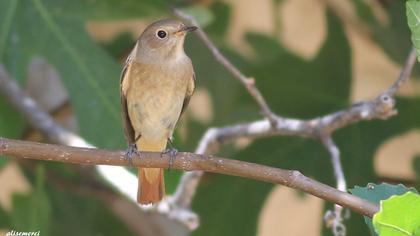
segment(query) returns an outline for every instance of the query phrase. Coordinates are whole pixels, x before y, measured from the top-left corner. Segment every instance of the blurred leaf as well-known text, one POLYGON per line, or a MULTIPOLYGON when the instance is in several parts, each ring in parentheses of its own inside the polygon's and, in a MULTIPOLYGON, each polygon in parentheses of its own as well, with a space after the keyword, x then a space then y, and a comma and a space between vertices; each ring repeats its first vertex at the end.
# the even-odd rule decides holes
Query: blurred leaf
POLYGON ((247 33, 245 36, 246 41, 251 45, 256 55, 258 61, 257 62, 261 64, 272 62, 276 60, 279 56, 279 55, 284 53, 286 55, 287 51, 281 47, 279 47, 277 40, 273 38, 268 37, 267 35, 255 33, 247 33))
MULTIPOLYGON (((131 16, 126 12, 127 8, 132 8, 132 12, 136 12, 136 16, 148 16, 154 12, 145 13, 149 6, 154 6, 157 10, 161 6, 159 1, 126 1, 117 3, 111 0, 103 1, 93 1, 79 0, 73 1, 57 0, 32 0, 19 2, 18 6, 14 8, 0 8, 0 15, 10 15, 9 10, 15 10, 11 21, 12 27, 1 27, 10 28, 5 37, 8 43, 15 46, 0 48, 0 52, 5 50, 7 65, 12 73, 22 70, 12 68, 26 68, 28 60, 36 55, 42 55, 56 67, 70 95, 70 100, 76 114, 81 135, 92 143, 99 147, 116 148, 124 147, 125 143, 122 132, 119 103, 119 76, 121 67, 95 43, 91 39, 85 31, 84 21, 87 16, 97 17, 102 14, 109 13, 111 18, 117 14, 131 16), (136 9, 142 8, 142 3, 146 3, 144 10, 136 11, 136 9)), ((25 79, 24 75, 20 72, 13 75, 21 81, 25 79)), ((16 0, 6 0, 1 2, 6 6, 16 0)))
MULTIPOLYGON (((83 0, 83 3, 86 4, 86 17, 90 20, 109 20, 133 18, 146 17, 154 17, 169 14, 169 6, 167 1, 163 0, 126 0, 122 1, 118 0, 107 0, 95 1, 83 0)), ((74 0, 72 1, 61 0, 61 3, 75 2, 74 0)), ((62 4, 57 4, 61 9, 65 9, 62 4)), ((77 11, 80 11, 80 6, 76 6, 77 11)))
POLYGON ((413 168, 416 174, 416 188, 419 189, 420 189, 420 156, 415 156, 413 160, 413 168))
POLYGON ((215 3, 211 5, 210 10, 212 11, 212 15, 214 15, 214 19, 211 23, 211 24, 206 27, 206 33, 208 33, 212 38, 214 40, 218 43, 220 43, 224 42, 224 37, 229 27, 231 13, 231 9, 230 6, 225 3, 218 1, 215 2, 215 3))
POLYGON ((417 52, 417 58, 419 62, 420 60, 420 2, 417 0, 410 0, 406 2, 406 10, 408 25, 411 31, 411 39, 413 44, 416 48, 417 52))
POLYGON ((4 137, 13 138, 19 138, 22 133, 24 129, 24 123, 20 115, 8 104, 6 102, 0 94, 0 112, 1 110, 0 117, 0 136, 4 137))
POLYGON ((12 202, 13 208, 12 212, 11 217, 12 224, 14 229, 18 231, 41 231, 42 235, 50 235, 51 217, 51 206, 47 195, 45 191, 45 175, 43 165, 37 166, 36 178, 36 182, 35 187, 33 192, 26 195, 21 195, 21 194, 13 196, 12 202))
MULTIPOLYGON (((358 15, 362 18, 369 28, 371 33, 372 37, 390 58, 401 65, 405 62, 407 56, 412 46, 410 38, 411 34, 406 21, 406 12, 404 4, 404 1, 387 1, 386 4, 382 4, 387 15, 389 23, 385 24, 381 22, 374 16, 373 11, 370 6, 367 5, 366 1, 362 0, 352 1, 357 11, 358 15)), ((415 75, 420 75, 420 67, 416 66, 415 65, 413 73, 415 75)))
POLYGON ((56 188, 49 188, 48 192, 50 199, 52 208, 51 235, 73 236, 76 235, 84 236, 97 235, 122 235, 126 236, 135 235, 127 226, 124 221, 123 222, 110 211, 108 206, 98 199, 92 196, 90 193, 81 195, 64 189, 56 188))
MULTIPOLYGON (((397 185, 392 185, 385 183, 378 185, 370 183, 365 187, 361 187, 357 186, 353 187, 355 188, 348 190, 353 194, 374 203, 379 204, 381 200, 387 199, 395 195, 401 195, 407 192, 412 192, 417 193, 416 189, 412 188, 408 188, 401 184, 397 185)), ((372 224, 372 219, 368 217, 364 217, 365 221, 368 226, 370 230, 371 235, 377 235, 372 224)))
POLYGON ((99 1, 81 0, 74 0, 70 1, 64 0, 41 0, 51 11, 50 13, 61 18, 78 18, 86 20, 97 20, 101 21, 118 20, 143 17, 149 17, 168 13, 168 5, 166 1, 162 0, 127 0, 123 1, 115 0, 103 0, 99 1))
POLYGON ((199 26, 203 28, 207 26, 214 20, 214 16, 212 12, 209 9, 199 5, 193 5, 195 6, 191 6, 183 8, 182 7, 182 11, 194 17, 197 21, 199 25, 199 26))
POLYGON ((120 34, 116 37, 110 42, 100 42, 101 46, 111 55, 115 58, 120 58, 127 55, 128 54, 126 53, 131 51, 133 46, 135 43, 131 33, 127 32, 125 32, 120 34))
POLYGON ((381 207, 379 212, 375 214, 373 218, 373 222, 376 232, 381 235, 386 236, 405 236, 420 235, 420 196, 412 192, 408 192, 400 196, 393 196, 386 200, 381 200, 381 207))
POLYGON ((4 13, 6 14, 0 14, 0 59, 2 58, 4 54, 4 50, 6 46, 7 40, 7 36, 10 31, 15 12, 17 7, 18 1, 2 1, 0 4, 1 8, 6 10, 4 13))
POLYGON ((0 171, 1 171, 3 167, 4 167, 8 160, 8 158, 4 156, 0 155, 0 171))
MULTIPOLYGON (((135 235, 129 228, 129 227, 110 211, 109 206, 105 204, 92 193, 98 191, 101 196, 108 193, 95 185, 89 180, 85 180, 86 176, 80 176, 80 172, 75 171, 74 166, 61 163, 50 163, 40 162, 36 164, 44 167, 48 172, 47 179, 34 178, 29 171, 28 176, 28 180, 36 179, 34 185, 37 187, 42 180, 44 186, 42 191, 43 195, 31 193, 25 196, 26 199, 18 202, 19 209, 23 215, 26 207, 32 210, 31 206, 38 206, 33 203, 44 202, 43 197, 47 197, 50 218, 48 222, 49 226, 49 235, 58 235, 69 236, 78 235, 82 236, 101 235, 135 235)), ((15 217, 22 221, 22 216, 19 215, 15 217)), ((13 226, 13 230, 21 229, 13 226)), ((27 225, 23 221, 21 225, 27 225)), ((41 235, 45 234, 41 229, 41 235)), ((31 212, 27 210, 28 215, 31 212)), ((23 216, 24 219, 28 216, 23 216)), ((83 171, 90 171, 86 169, 83 171)))
POLYGON ((355 0, 353 1, 352 1, 355 7, 357 13, 360 18, 364 21, 369 24, 372 24, 377 23, 376 20, 376 19, 369 5, 368 6, 364 0, 355 0))
POLYGON ((9 215, 0 205, 0 229, 9 228, 11 228, 10 220, 9 215))
MULTIPOLYGON (((11 108, 3 97, 0 94, 0 136, 12 138, 16 138, 19 137, 23 130, 23 122, 21 118, 16 111, 11 108)), ((4 63, 5 50, 8 45, 7 44, 9 40, 7 36, 8 36, 11 30, 13 22, 14 16, 16 12, 18 1, 0 1, 0 63, 4 63)), ((7 160, 0 156, 0 163, 5 163, 7 160)))

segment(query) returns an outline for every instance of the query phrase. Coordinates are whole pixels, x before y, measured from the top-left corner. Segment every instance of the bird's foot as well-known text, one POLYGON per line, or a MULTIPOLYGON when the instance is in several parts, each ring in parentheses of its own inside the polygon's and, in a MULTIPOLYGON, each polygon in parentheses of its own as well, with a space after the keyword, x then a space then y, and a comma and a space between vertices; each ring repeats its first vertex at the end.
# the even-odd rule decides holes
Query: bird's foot
POLYGON ((132 161, 133 155, 139 155, 140 157, 140 153, 137 149, 136 145, 134 143, 130 143, 132 144, 129 144, 124 156, 124 159, 128 162, 130 166, 133 166, 133 162, 132 161))
POLYGON ((162 153, 165 154, 169 154, 169 165, 168 170, 170 171, 176 158, 176 156, 178 152, 178 150, 172 147, 172 148, 167 149, 162 153))

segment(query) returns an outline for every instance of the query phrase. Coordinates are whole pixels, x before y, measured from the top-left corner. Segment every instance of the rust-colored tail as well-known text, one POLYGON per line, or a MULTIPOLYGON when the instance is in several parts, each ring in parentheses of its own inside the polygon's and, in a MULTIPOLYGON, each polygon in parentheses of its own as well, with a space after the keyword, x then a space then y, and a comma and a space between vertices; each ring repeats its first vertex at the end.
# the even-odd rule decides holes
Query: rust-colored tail
MULTIPOLYGON (((138 203, 143 204, 153 204, 158 202, 162 199, 165 194, 164 175, 164 170, 159 168, 138 168, 138 175, 139 179, 138 184, 138 190, 137 199, 138 203)), ((166 139, 164 140, 151 142, 141 137, 137 143, 138 150, 142 151, 157 152, 161 152, 165 150, 167 141, 166 139)))

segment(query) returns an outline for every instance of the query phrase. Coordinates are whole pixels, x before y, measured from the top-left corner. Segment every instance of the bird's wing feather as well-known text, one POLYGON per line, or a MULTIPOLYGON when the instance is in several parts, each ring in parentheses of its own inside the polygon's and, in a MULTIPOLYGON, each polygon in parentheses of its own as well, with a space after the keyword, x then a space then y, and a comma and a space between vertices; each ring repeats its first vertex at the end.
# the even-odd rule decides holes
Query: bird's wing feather
POLYGON ((124 130, 125 136, 129 144, 134 144, 135 142, 135 132, 130 120, 128 112, 127 101, 126 96, 123 90, 123 82, 131 65, 133 50, 127 58, 123 69, 120 78, 120 95, 121 105, 122 109, 121 112, 124 128, 124 130))
POLYGON ((189 103, 190 99, 194 92, 195 88, 195 74, 193 71, 192 77, 189 82, 188 86, 187 87, 186 94, 183 103, 180 115, 180 118, 186 109, 189 103))

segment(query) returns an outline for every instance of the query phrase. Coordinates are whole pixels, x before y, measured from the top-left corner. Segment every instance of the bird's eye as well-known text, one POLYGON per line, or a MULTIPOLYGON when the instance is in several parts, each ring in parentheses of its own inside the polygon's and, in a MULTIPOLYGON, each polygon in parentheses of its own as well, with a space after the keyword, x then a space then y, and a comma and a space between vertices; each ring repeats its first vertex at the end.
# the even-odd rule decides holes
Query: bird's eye
POLYGON ((164 30, 161 30, 157 31, 157 36, 161 39, 165 38, 167 36, 167 32, 164 30))

